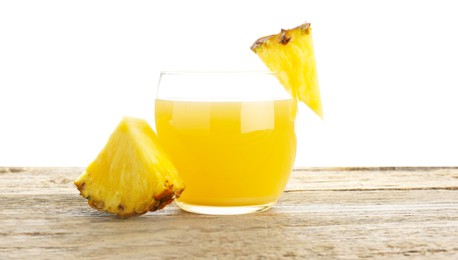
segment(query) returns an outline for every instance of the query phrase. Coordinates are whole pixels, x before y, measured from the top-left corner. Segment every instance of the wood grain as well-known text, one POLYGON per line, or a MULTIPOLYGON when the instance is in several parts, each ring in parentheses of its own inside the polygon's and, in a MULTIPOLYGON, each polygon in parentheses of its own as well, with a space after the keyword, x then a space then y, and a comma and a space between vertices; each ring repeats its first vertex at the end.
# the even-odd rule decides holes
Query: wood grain
POLYGON ((83 168, 0 168, 0 259, 82 259, 130 258, 165 259, 183 258, 262 259, 336 258, 343 259, 374 258, 440 258, 449 259, 458 258, 458 168, 351 168, 303 169, 294 171, 287 188, 280 201, 273 209, 262 213, 234 216, 210 216, 187 213, 172 205, 161 211, 125 220, 95 211, 87 206, 86 202, 78 193, 72 182, 81 172, 83 168))

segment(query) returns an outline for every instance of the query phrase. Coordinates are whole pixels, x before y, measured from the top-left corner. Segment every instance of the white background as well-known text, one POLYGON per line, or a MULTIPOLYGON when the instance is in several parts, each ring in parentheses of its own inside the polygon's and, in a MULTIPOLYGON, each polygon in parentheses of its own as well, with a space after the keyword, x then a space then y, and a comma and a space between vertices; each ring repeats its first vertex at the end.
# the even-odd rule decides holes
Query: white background
POLYGON ((415 166, 458 165, 457 89, 458 85, 458 17, 454 1, 217 1, 0 1, 0 166, 86 166, 103 146, 109 135, 123 115, 142 117, 153 123, 153 103, 159 72, 163 70, 267 70, 249 47, 258 38, 308 21, 312 24, 325 116, 322 122, 304 106, 300 107, 297 132, 299 142, 296 166, 415 166))

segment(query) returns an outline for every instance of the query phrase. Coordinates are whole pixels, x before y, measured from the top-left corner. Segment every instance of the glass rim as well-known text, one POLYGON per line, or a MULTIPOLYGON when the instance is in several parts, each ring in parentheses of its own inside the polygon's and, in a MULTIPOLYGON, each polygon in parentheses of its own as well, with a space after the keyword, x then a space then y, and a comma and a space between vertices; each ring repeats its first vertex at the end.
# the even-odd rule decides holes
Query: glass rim
POLYGON ((278 71, 256 70, 163 70, 165 71, 160 71, 160 76, 167 75, 190 75, 209 74, 214 75, 219 74, 226 75, 247 74, 258 74, 277 75, 281 75, 285 73, 285 72, 278 71))
POLYGON ((174 71, 161 71, 158 79, 158 83, 156 93, 156 99, 173 100, 213 101, 219 100, 224 101, 270 100, 287 99, 291 99, 291 97, 281 85, 280 78, 286 77, 285 72, 278 72, 263 70, 178 70, 174 71))

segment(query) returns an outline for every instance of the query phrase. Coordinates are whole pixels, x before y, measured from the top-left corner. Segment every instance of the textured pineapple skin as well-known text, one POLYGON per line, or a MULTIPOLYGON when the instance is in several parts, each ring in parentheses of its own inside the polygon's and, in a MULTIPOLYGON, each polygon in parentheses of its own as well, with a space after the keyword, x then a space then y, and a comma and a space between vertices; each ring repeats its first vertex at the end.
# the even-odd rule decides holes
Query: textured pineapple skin
POLYGON ((163 208, 181 195, 185 187, 175 168, 160 146, 156 135, 149 125, 144 120, 126 117, 121 122, 110 137, 105 147, 74 183, 83 197, 87 199, 90 206, 98 210, 115 214, 122 218, 126 218, 143 214, 149 211, 155 211, 163 208))
POLYGON ((289 93, 294 97, 308 105, 318 116, 323 117, 322 107, 318 81, 314 49, 310 23, 305 23, 295 28, 286 30, 282 29, 280 33, 260 38, 250 47, 261 59, 271 71, 286 73, 279 74, 278 79, 289 93))

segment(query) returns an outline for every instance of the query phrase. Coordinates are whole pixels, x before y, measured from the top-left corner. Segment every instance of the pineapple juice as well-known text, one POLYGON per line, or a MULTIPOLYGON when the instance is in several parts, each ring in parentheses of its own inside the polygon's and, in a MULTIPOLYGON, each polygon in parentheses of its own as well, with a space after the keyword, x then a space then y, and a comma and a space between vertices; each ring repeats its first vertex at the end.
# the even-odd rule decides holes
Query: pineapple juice
POLYGON ((186 186, 184 193, 178 200, 178 205, 183 208, 190 206, 218 207, 272 205, 277 201, 285 187, 294 163, 296 150, 296 138, 294 130, 295 111, 296 107, 292 99, 286 99, 251 101, 195 101, 165 100, 157 99, 155 107, 156 128, 159 140, 175 165, 186 186))

